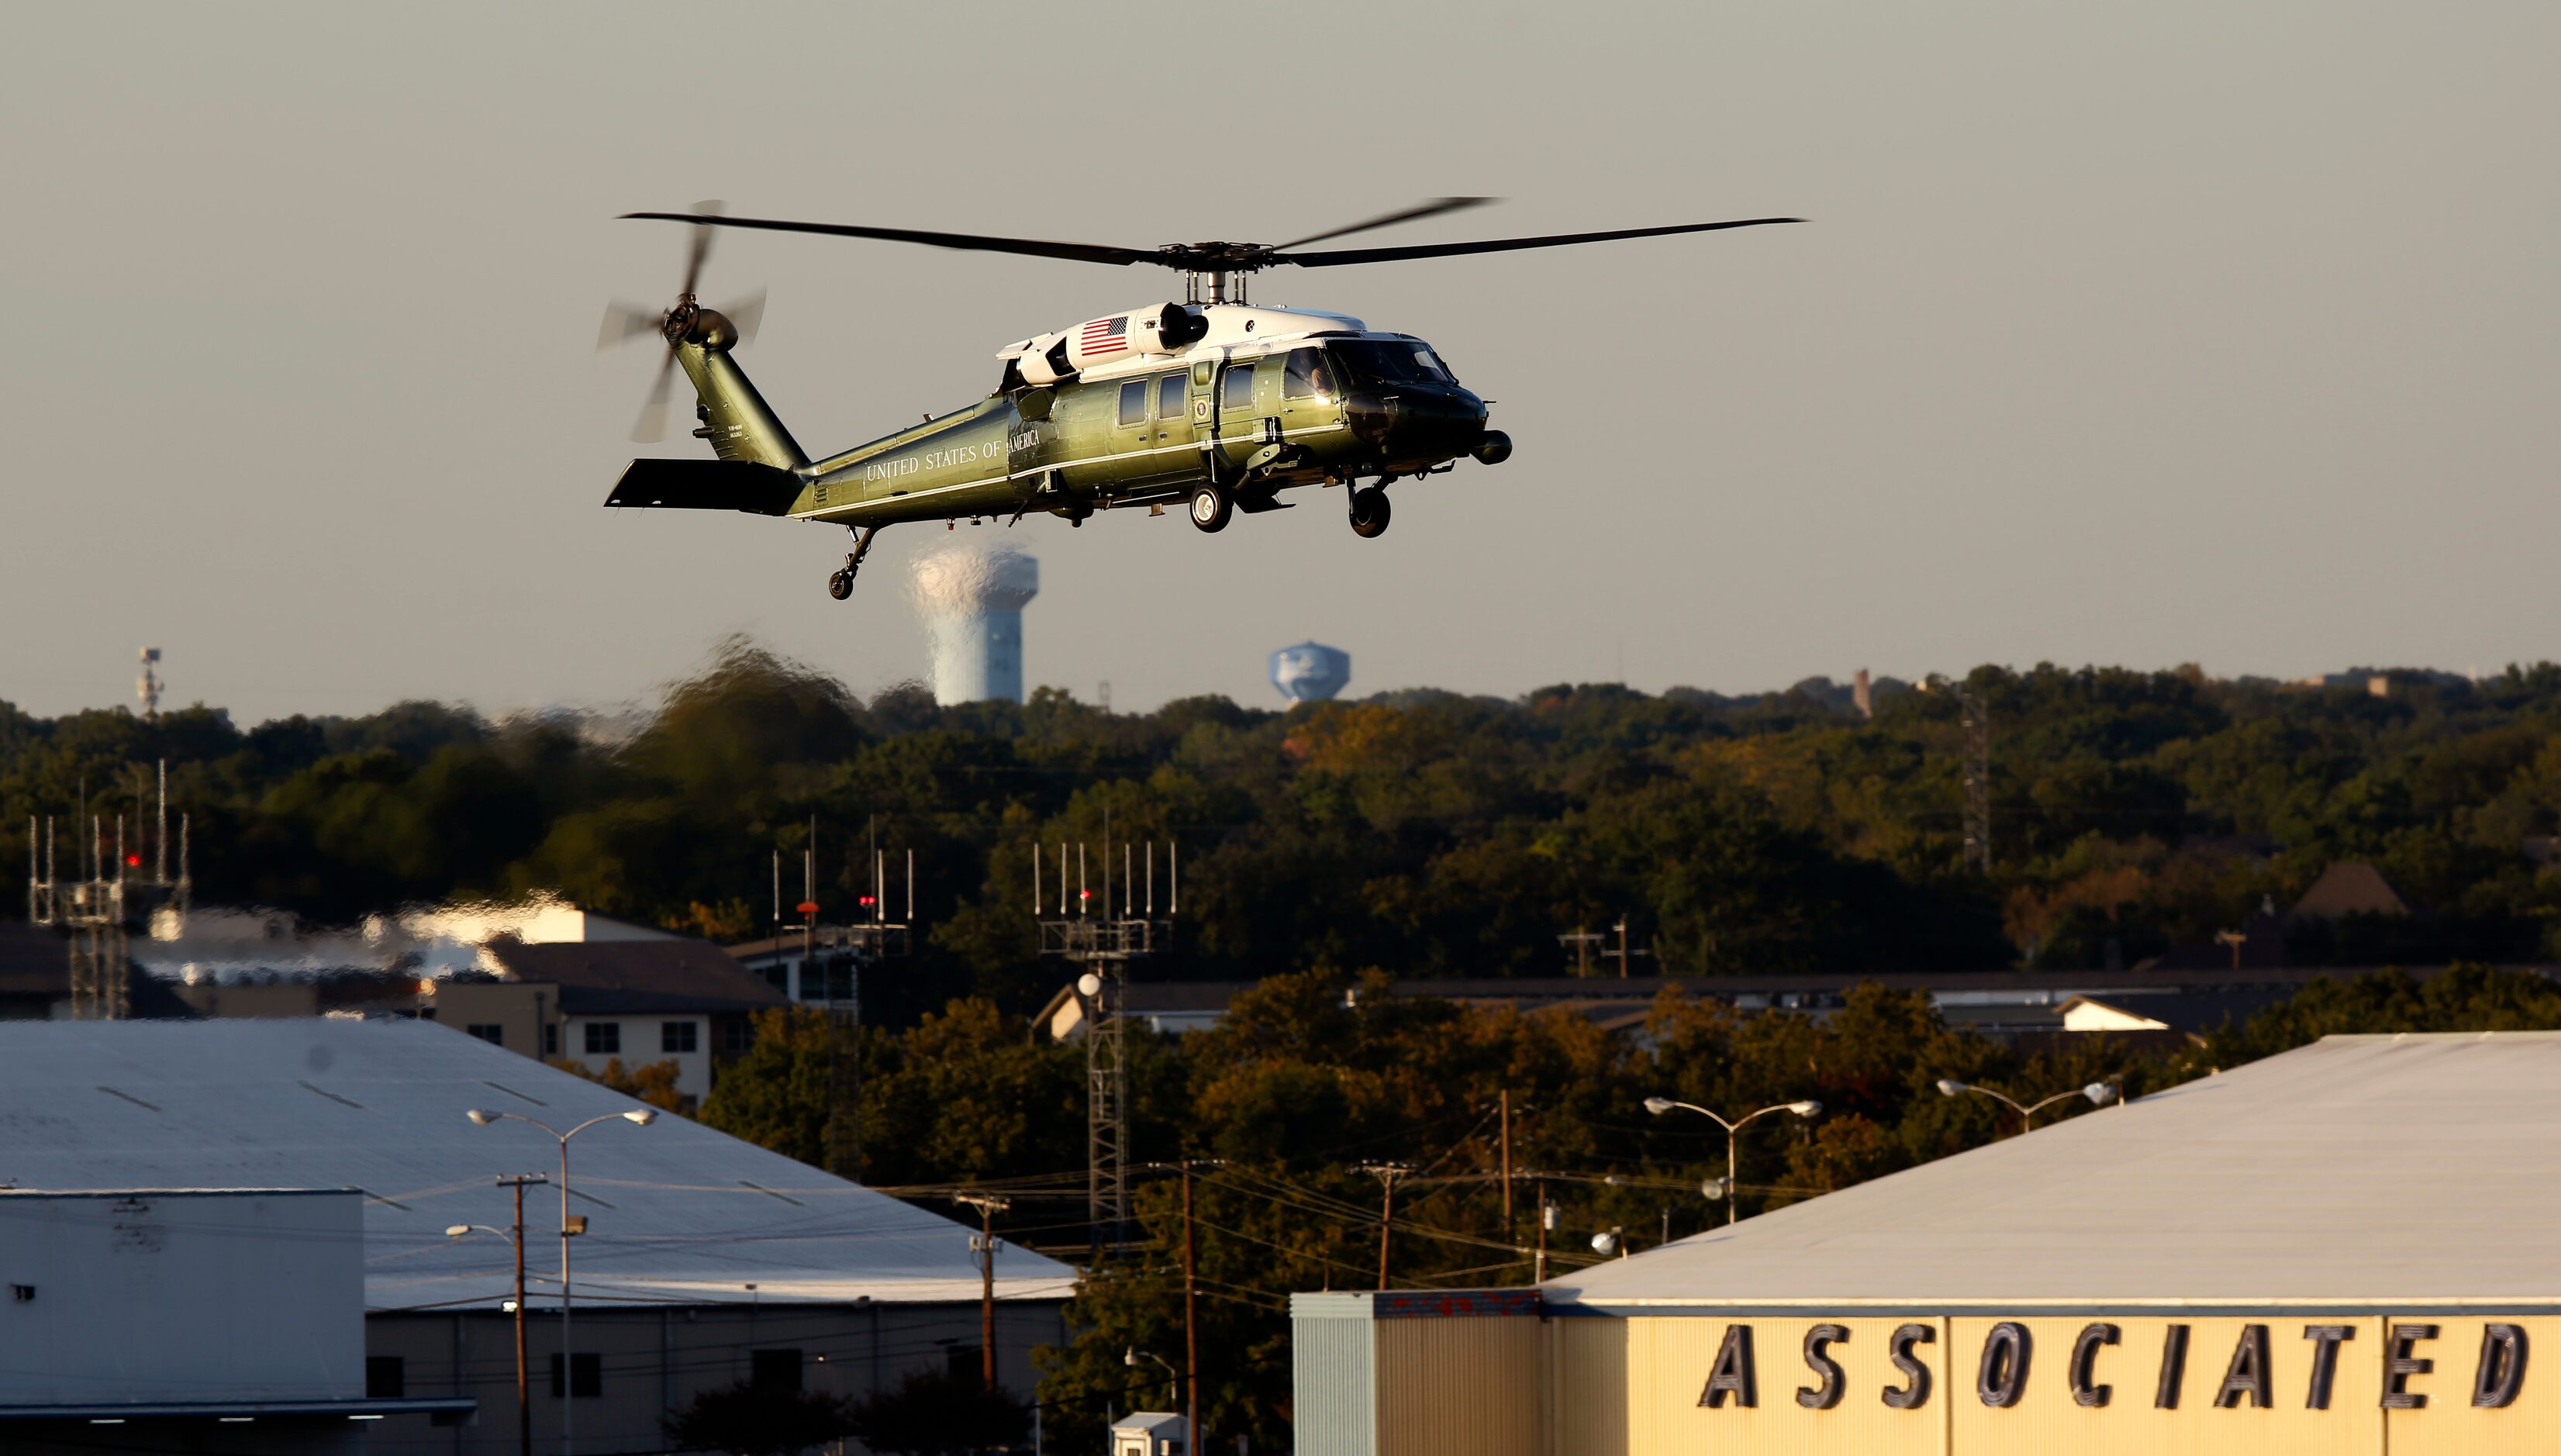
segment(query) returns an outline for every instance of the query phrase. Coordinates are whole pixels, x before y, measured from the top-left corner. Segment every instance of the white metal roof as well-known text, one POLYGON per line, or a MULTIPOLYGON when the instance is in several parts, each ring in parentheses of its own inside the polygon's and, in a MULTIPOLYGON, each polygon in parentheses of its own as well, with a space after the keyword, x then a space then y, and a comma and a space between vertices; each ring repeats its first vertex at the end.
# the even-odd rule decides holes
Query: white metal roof
POLYGON ((1937 1306, 2111 1303, 2561 1304, 2561 1033, 2331 1037, 2314 1045, 1624 1258, 1567 1274, 1543 1287, 1550 1301, 1618 1307, 1648 1303, 1937 1306))
MULTIPOLYGON (((558 1171, 559 1143, 539 1129, 505 1119, 481 1128, 464 1117, 474 1107, 515 1112, 563 1128, 641 1105, 605 1088, 428 1022, 293 1019, 196 1022, 0 1022, 0 1181, 28 1190, 353 1187, 364 1189, 368 1307, 390 1309, 488 1304, 510 1291, 512 1258, 502 1237, 445 1238, 448 1224, 508 1225, 512 1202, 495 1175, 558 1171)), ((969 1227, 675 1116, 643 1128, 607 1121, 571 1143, 572 1213, 590 1216, 590 1233, 573 1241, 573 1292, 578 1302, 974 1301, 981 1290, 969 1227)), ((527 1190, 529 1304, 556 1302, 558 1191, 527 1190)), ((1074 1275, 1067 1265, 1007 1244, 995 1263, 999 1299, 1065 1298, 1074 1275)))

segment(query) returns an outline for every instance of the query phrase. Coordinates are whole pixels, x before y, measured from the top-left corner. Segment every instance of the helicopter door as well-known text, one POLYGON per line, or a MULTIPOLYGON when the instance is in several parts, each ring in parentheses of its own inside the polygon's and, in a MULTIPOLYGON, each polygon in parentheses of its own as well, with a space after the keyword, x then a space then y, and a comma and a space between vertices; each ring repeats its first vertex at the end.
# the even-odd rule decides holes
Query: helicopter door
POLYGON ((1122 380, 1113 391, 1111 422, 1104 464, 1110 478, 1120 482, 1145 474, 1149 457, 1145 452, 1150 440, 1150 398, 1153 387, 1150 378, 1122 380))
POLYGON ((1223 474, 1234 475, 1264 445, 1267 432, 1265 412, 1258 397, 1257 377, 1262 360, 1233 360, 1221 373, 1217 405, 1219 464, 1223 474))
POLYGON ((1201 453, 1188 463, 1195 472, 1208 473, 1208 465, 1214 454, 1218 432, 1216 395, 1219 366, 1216 357, 1196 359, 1192 365, 1189 378, 1189 406, 1191 417, 1191 436, 1201 453))

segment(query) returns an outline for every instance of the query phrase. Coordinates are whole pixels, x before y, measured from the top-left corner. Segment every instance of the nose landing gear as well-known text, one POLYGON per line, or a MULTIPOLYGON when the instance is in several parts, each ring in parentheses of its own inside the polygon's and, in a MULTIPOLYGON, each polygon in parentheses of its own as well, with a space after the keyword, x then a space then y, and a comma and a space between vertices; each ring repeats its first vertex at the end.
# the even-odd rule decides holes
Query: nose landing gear
POLYGON ((855 549, 847 556, 845 566, 828 576, 827 587, 830 596, 840 601, 848 598, 863 559, 867 554, 880 528, 876 526, 861 528, 855 549))
POLYGON ((1373 539, 1384 534, 1391 520, 1391 504, 1384 490, 1376 486, 1353 489, 1349 497, 1349 522, 1355 534, 1364 539, 1373 539))

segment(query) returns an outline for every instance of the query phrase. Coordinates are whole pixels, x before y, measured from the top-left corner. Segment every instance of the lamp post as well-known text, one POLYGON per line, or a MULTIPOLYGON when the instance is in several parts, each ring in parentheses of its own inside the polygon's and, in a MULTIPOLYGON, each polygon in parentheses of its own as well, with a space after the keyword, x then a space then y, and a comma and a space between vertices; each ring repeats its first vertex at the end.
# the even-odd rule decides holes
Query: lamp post
POLYGON ((488 1127, 500 1120, 515 1120, 538 1128, 558 1139, 560 1163, 561 1269, 560 1278, 563 1325, 562 1353, 563 1444, 564 1456, 575 1450, 575 1362, 571 1343, 572 1311, 570 1237, 584 1230, 584 1217, 574 1225, 568 1210, 569 1184, 569 1142, 577 1134, 601 1123, 620 1120, 644 1127, 655 1121, 658 1113, 646 1107, 592 1118, 563 1132, 543 1122, 510 1112, 475 1108, 466 1110, 466 1118, 476 1126, 488 1127))
POLYGON ((1706 1116, 1724 1128, 1728 1135, 1728 1158, 1725 1182, 1725 1200, 1727 1204, 1729 1227, 1737 1220, 1736 1196, 1739 1185, 1736 1175, 1739 1131, 1761 1117, 1780 1112, 1788 1112, 1802 1118, 1809 1118, 1820 1113, 1821 1105, 1817 1100, 1805 1099, 1764 1107, 1734 1121, 1729 1121, 1720 1115, 1703 1107, 1658 1096, 1646 1098, 1643 1104, 1648 1113, 1658 1116, 1677 1108, 1706 1116))
POLYGON ((2022 1134, 2032 1129, 2033 1114, 2047 1107, 2077 1097, 2087 1098, 2094 1106, 2106 1106, 2120 1095, 2119 1088, 2110 1082, 2100 1081, 2049 1096, 2032 1104, 2024 1105, 1994 1089, 1951 1079, 1940 1079, 1936 1085, 1943 1096, 1954 1097, 1969 1092, 1979 1093, 1993 1098, 2022 1116, 2022 1134))
POLYGON ((520 1456, 532 1456, 525 1305, 525 1256, 523 1240, 523 1208, 525 1187, 548 1182, 546 1175, 533 1173, 496 1179, 498 1186, 512 1189, 514 1210, 512 1232, 478 1224, 455 1224, 444 1230, 449 1238, 461 1238, 476 1230, 507 1238, 513 1252, 514 1278, 513 1316, 520 1456))
POLYGON ((1169 1404, 1178 1387, 1180 1376, 1170 1363, 1150 1352, 1136 1352, 1133 1346, 1124 1352, 1124 1365, 1131 1368, 1139 1368, 1140 1359, 1151 1361, 1164 1370, 1168 1377, 1169 1404))

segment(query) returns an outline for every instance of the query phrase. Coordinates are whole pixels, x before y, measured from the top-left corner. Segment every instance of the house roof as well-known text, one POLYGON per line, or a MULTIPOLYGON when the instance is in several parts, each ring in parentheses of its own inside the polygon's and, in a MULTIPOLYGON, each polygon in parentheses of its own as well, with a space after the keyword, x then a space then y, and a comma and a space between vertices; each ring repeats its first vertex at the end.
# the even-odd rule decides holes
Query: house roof
MULTIPOLYGON (((558 1170, 559 1146, 543 1129, 510 1119, 476 1127, 463 1114, 474 1107, 507 1112, 562 1128, 641 1108, 636 1100, 431 1022, 316 1019, 187 1022, 0 1022, 0 1180, 27 1189, 356 1187, 365 1191, 367 1306, 380 1310, 492 1304, 510 1289, 512 1264, 503 1238, 444 1236, 450 1224, 508 1225, 512 1203, 494 1175, 558 1170)), ((574 1268, 578 1301, 629 1304, 977 1300, 980 1287, 970 1227, 676 1116, 661 1115, 645 1129, 608 1121, 575 1138, 571 1211, 592 1217, 574 1268)), ((998 1298, 1036 1301, 1068 1296, 1071 1268, 1009 1244, 995 1262, 998 1298)), ((557 1303, 550 1253, 535 1257, 533 1303, 557 1303)), ((528 1213, 549 1222, 558 1193, 541 1189, 528 1213)))
POLYGON ((2070 997, 2057 1011, 2068 1014, 2077 1005, 2101 1006, 2129 1016, 2156 1021, 2167 1030, 2200 1037, 2220 1031, 2228 1024, 2236 1026, 2255 1014, 2288 998, 2290 991, 2278 988, 2189 990, 2173 994, 2103 994, 2070 997))
POLYGON ((647 940, 527 944, 502 937, 489 943, 487 953, 511 979, 558 985, 562 1011, 573 1015, 671 1012, 749 1012, 789 1005, 784 996, 709 941, 677 938, 647 940))
POLYGON ((2372 864, 2355 861, 2332 861, 2293 907, 2296 917, 2326 920, 2362 913, 2400 916, 2409 914, 2411 909, 2372 864))
POLYGON ((2550 1210, 2561 1201, 2561 1032, 2339 1037, 1668 1244, 1561 1276, 1542 1287, 1550 1302, 1596 1306, 1754 1303, 1797 1307, 2281 1303, 2442 1305, 2467 1301, 2561 1302, 2561 1240, 2551 1233, 2550 1210))

